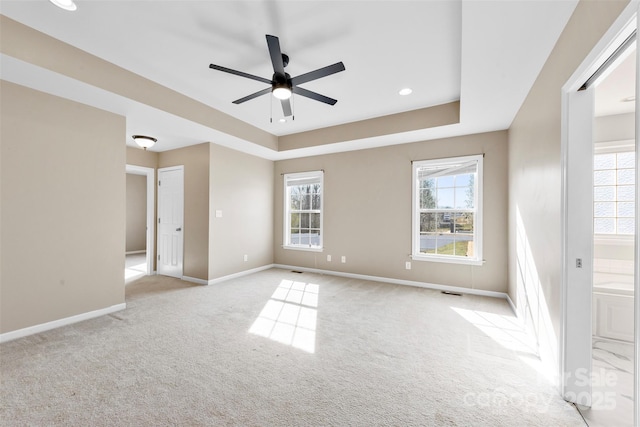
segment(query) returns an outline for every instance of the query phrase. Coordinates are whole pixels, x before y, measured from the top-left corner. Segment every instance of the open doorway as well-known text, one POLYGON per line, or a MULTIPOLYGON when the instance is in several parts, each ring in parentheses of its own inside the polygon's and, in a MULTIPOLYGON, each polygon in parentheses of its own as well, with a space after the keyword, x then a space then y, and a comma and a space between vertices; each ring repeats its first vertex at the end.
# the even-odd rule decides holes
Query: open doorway
POLYGON ((612 66, 602 81, 595 86, 593 148, 593 204, 593 255, 592 366, 593 378, 603 379, 593 383, 594 402, 591 409, 582 412, 590 426, 634 426, 634 392, 634 247, 636 175, 635 133, 636 125, 636 46, 634 42, 612 66), (595 396, 602 396, 602 403, 595 402, 595 396))
POLYGON ((154 209, 155 205, 154 194, 155 173, 154 168, 126 165, 126 180, 127 184, 126 191, 126 237, 125 260, 125 284, 143 276, 154 274, 154 256, 155 252, 154 209))
POLYGON ((634 392, 638 382, 638 324, 640 311, 635 297, 639 288, 636 274, 638 266, 637 174, 637 115, 636 106, 637 58, 636 51, 637 4, 630 4, 563 88, 562 149, 563 180, 562 189, 563 280, 562 359, 561 369, 562 393, 566 400, 576 403, 589 426, 618 425, 637 425, 639 418, 637 397, 634 392))

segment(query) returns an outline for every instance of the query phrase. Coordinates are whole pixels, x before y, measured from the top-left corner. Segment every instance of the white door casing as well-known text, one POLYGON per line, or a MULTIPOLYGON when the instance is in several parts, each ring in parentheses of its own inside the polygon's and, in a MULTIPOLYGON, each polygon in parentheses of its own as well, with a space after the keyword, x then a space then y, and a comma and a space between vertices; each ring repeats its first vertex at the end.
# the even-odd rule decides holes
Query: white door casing
POLYGON ((126 164, 126 173, 146 176, 146 197, 147 201, 146 212, 146 274, 150 275, 155 273, 153 268, 155 255, 155 246, 154 242, 155 234, 155 193, 154 189, 155 181, 155 169, 151 168, 126 164))
POLYGON ((176 166, 158 169, 158 274, 179 278, 183 277, 183 250, 184 204, 184 166, 176 166))
MULTIPOLYGON (((560 374, 562 395, 568 400, 575 401, 572 397, 589 396, 578 402, 584 404, 584 400, 592 401, 590 376, 580 375, 581 381, 575 377, 576 373, 591 372, 591 360, 587 360, 587 352, 591 358, 592 286, 581 286, 580 283, 592 282, 592 259, 593 245, 592 240, 586 249, 590 250, 587 269, 583 260, 581 272, 576 268, 576 258, 587 252, 578 246, 585 236, 593 240, 592 185, 587 196, 586 189, 575 181, 581 176, 586 179, 585 171, 579 170, 581 158, 589 173, 588 182, 592 184, 593 146, 592 140, 588 139, 591 158, 585 160, 589 155, 583 143, 585 138, 591 138, 593 122, 593 94, 586 90, 583 96, 576 94, 578 90, 632 33, 637 27, 639 0, 632 0, 562 88, 562 143, 561 148, 562 170, 562 280, 561 353, 560 374), (591 215, 578 217, 580 205, 591 215), (580 189, 578 194, 571 193, 577 184, 580 189), (589 208, 586 207, 586 198, 591 200, 589 208), (580 227, 584 236, 577 236, 580 227), (576 218, 578 222, 572 223, 576 218)), ((639 379, 640 311, 640 298, 635 298, 635 341, 634 422, 637 426, 640 421, 640 406, 637 398, 640 387, 639 379)), ((636 225, 636 242, 635 267, 637 272, 640 249, 638 245, 638 226, 636 225)), ((635 296, 640 295, 638 272, 635 278, 635 296)), ((636 108, 636 129, 640 129, 639 112, 636 108)), ((636 69, 636 93, 640 94, 637 74, 640 68, 636 69)), ((639 143, 636 136, 636 148, 639 143)))

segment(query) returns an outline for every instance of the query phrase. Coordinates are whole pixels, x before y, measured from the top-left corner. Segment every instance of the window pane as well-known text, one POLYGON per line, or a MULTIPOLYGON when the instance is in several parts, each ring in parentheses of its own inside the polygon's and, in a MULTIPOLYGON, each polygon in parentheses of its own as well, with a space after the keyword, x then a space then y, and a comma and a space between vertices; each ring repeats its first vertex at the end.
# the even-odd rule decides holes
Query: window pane
POLYGON ((310 242, 310 233, 309 229, 301 229, 300 232, 300 240, 299 244, 305 246, 309 246, 310 242))
POLYGON ((300 227, 300 214, 298 213, 293 213, 291 214, 290 215, 290 227, 296 229, 300 227))
POLYGON ((598 218, 607 217, 615 217, 615 202, 595 202, 594 205, 594 217, 598 218))
POLYGON ((310 227, 315 229, 319 229, 320 227, 320 214, 318 213, 311 213, 310 216, 310 227))
POLYGON ((311 209, 311 195, 306 193, 301 196, 301 209, 303 210, 307 210, 311 209))
POLYGON ((455 226, 454 230, 456 234, 462 233, 467 234, 473 234, 474 230, 474 213, 455 213, 455 226))
POLYGON ((309 214, 307 213, 301 213, 300 216, 300 228, 309 228, 309 214))
POLYGON ((617 230, 618 234, 628 234, 633 235, 635 232, 635 223, 634 225, 635 220, 632 218, 619 218, 621 219, 617 219, 617 225, 618 229, 617 230))
POLYGON ((465 187, 473 186, 473 174, 464 174, 460 175, 457 175, 455 181, 455 186, 458 187, 465 187))
POLYGON ((617 181, 618 185, 630 184, 633 185, 635 180, 635 170, 633 169, 623 169, 617 171, 617 181))
POLYGON ((429 187, 420 189, 420 209, 432 209, 436 207, 435 199, 435 195, 433 189, 429 187))
POLYGON ((438 188, 437 195, 437 208, 440 209, 453 208, 454 204, 454 188, 438 188))
POLYGON ((312 195, 312 204, 311 209, 316 210, 320 210, 321 208, 321 195, 318 193, 316 193, 312 195))
POLYGON ((435 253, 435 249, 437 244, 437 235, 432 233, 427 234, 420 234, 420 253, 435 253))
POLYGON ((627 186, 619 186, 618 189, 617 200, 622 201, 634 201, 635 199, 635 186, 631 185, 627 186))
POLYGON ((615 185, 616 181, 616 177, 615 170, 607 170, 603 171, 594 171, 594 184, 599 186, 606 185, 615 185))
POLYGON ((300 197, 298 193, 298 192, 293 189, 292 188, 290 199, 290 208, 293 210, 299 210, 301 206, 300 197))
POLYGON ((455 188, 455 201, 454 208, 458 209, 473 208, 473 193, 469 191, 469 188, 455 188))
POLYGON ((420 213, 420 233, 427 232, 436 232, 436 213, 420 213))
POLYGON ((618 169, 627 168, 634 168, 635 166, 635 152, 627 152, 623 153, 617 153, 617 167, 618 169))
POLYGON ((616 169, 616 157, 615 152, 611 154, 599 154, 594 156, 594 170, 609 169, 616 169))
POLYGON ((299 244, 300 240, 300 230, 296 228, 292 228, 290 231, 290 244, 296 245, 299 244))
POLYGON ((616 186, 603 186, 601 187, 594 187, 594 201, 616 201, 616 186))
POLYGON ((615 233, 615 220, 612 218, 595 218, 594 221, 594 232, 598 234, 610 234, 615 233))
POLYGON ((449 187, 453 187, 454 185, 454 176, 443 176, 437 178, 437 184, 438 188, 449 187))
POLYGON ((437 231, 440 233, 451 233, 453 228, 453 221, 452 214, 447 212, 448 213, 437 213, 437 231))
POLYGON ((618 202, 617 205, 618 212, 617 216, 620 217, 634 217, 634 210, 635 204, 632 202, 618 202))
POLYGON ((315 246, 319 246, 320 244, 320 230, 318 229, 311 229, 309 234, 310 238, 311 245, 315 246))
POLYGON ((429 188, 434 189, 436 186, 436 179, 434 178, 431 178, 427 179, 420 179, 420 188, 429 188))

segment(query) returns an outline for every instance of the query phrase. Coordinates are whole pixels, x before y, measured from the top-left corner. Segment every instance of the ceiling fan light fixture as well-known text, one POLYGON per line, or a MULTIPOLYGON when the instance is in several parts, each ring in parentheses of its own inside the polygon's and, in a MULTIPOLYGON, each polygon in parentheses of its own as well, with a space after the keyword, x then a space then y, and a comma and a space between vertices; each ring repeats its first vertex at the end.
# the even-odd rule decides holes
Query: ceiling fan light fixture
POLYGON ((139 146, 145 150, 147 150, 147 148, 151 148, 157 141, 157 139, 149 136, 139 135, 133 135, 132 137, 138 146, 139 146))
POLYGON ((273 88, 272 93, 274 97, 281 100, 285 100, 290 98, 292 94, 291 89, 285 85, 281 85, 283 86, 277 86, 273 88))
POLYGON ((73 0, 50 0, 50 2, 58 7, 68 11, 73 11, 77 10, 77 6, 73 0))

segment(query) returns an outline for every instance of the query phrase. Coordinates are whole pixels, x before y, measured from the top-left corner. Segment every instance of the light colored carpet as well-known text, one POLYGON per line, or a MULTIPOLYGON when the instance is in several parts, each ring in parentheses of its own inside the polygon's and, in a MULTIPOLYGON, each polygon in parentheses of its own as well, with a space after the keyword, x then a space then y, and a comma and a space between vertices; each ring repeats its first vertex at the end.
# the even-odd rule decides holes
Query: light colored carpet
POLYGON ((534 360, 506 302, 484 297, 443 295, 437 291, 306 273, 300 274, 274 269, 210 286, 194 286, 168 277, 144 277, 127 286, 127 310, 1 345, 0 425, 46 425, 97 426, 196 425, 291 426, 295 425, 494 426, 584 426, 581 416, 552 389, 526 361, 534 360))

